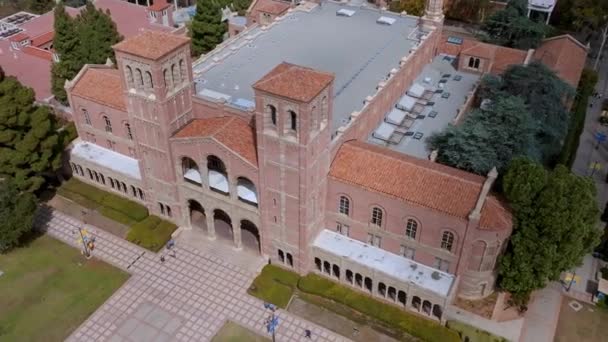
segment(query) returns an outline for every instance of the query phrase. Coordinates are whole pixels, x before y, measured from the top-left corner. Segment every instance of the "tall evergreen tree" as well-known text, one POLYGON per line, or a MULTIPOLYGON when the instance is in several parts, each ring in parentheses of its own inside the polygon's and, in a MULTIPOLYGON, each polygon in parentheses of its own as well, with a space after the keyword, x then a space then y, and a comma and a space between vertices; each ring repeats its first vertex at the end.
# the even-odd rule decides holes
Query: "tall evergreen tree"
POLYGON ((486 40, 492 43, 512 48, 525 49, 535 48, 538 46, 548 30, 547 25, 531 20, 527 17, 527 0, 510 0, 505 9, 496 12, 485 20, 482 26, 482 30, 487 34, 486 40))
POLYGON ((512 293, 515 303, 521 307, 525 307, 531 292, 544 287, 547 281, 557 280, 561 273, 579 264, 584 256, 598 244, 601 231, 596 226, 599 212, 597 208, 595 184, 588 179, 573 174, 560 164, 553 171, 546 171, 543 166, 527 159, 519 158, 513 161, 503 179, 504 194, 513 208, 515 221, 514 231, 505 254, 499 262, 499 287, 512 293))
POLYGON ((218 1, 212 0, 197 0, 196 13, 192 20, 189 33, 192 39, 192 54, 196 56, 210 52, 212 50, 223 41, 224 34, 227 30, 226 24, 221 21, 221 6, 218 1))
POLYGON ((494 166, 500 171, 504 169, 513 157, 520 155, 524 155, 527 147, 533 141, 533 124, 531 116, 522 99, 512 96, 504 96, 496 99, 488 108, 475 110, 469 114, 461 125, 455 126, 450 126, 445 130, 430 137, 428 142, 431 149, 440 151, 437 160, 442 163, 485 176, 494 166))
POLYGON ((17 245, 22 236, 32 230, 36 205, 35 197, 30 193, 21 192, 11 179, 0 180, 0 253, 6 252, 17 245))
POLYGON ((34 191, 38 189, 44 181, 44 175, 56 171, 61 165, 61 158, 67 133, 59 133, 56 119, 51 115, 48 107, 34 105, 34 93, 32 89, 22 86, 15 77, 5 77, 0 83, 0 179, 8 177, 13 178, 17 187, 21 190, 34 191))
POLYGON ((74 20, 66 12, 63 3, 59 3, 55 10, 55 30, 54 47, 59 55, 60 61, 52 66, 52 91, 58 101, 67 104, 67 95, 64 88, 65 81, 74 78, 83 66, 88 63, 93 64, 100 64, 105 62, 107 58, 115 59, 111 46, 122 39, 118 32, 109 12, 104 13, 96 8, 89 1, 85 8, 74 20))
POLYGON ((54 7, 52 6, 56 3, 55 2, 54 0, 29 0, 29 7, 28 5, 29 10, 35 13, 40 14, 46 13, 48 11, 54 7))

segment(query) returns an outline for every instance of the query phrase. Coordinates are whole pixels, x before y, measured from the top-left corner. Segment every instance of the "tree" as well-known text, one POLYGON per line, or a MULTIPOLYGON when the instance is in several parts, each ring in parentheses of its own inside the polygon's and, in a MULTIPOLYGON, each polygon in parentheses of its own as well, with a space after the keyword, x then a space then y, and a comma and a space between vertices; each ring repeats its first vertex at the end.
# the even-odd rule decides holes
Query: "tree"
POLYGON ((115 58, 111 47, 122 39, 118 32, 109 12, 104 13, 100 10, 96 9, 92 3, 88 2, 82 12, 74 19, 67 14, 64 5, 60 2, 55 9, 55 20, 54 24, 55 30, 54 47, 60 58, 59 62, 54 64, 51 71, 52 92, 60 103, 67 104, 67 95, 64 88, 65 81, 73 79, 85 64, 102 64, 109 58, 115 58))
POLYGON ((51 115, 48 107, 34 105, 34 93, 32 89, 22 86, 15 77, 5 77, 0 83, 0 179, 11 177, 19 190, 28 191, 36 191, 44 181, 44 175, 58 170, 61 165, 61 157, 68 132, 57 133, 58 125, 55 118, 51 115))
POLYGON ((11 179, 4 179, 0 181, 0 253, 4 253, 16 246, 23 235, 31 231, 33 227, 34 215, 36 208, 36 202, 35 197, 31 193, 21 192, 11 179))
POLYGON ((547 165, 552 162, 560 150, 567 133, 570 120, 570 115, 565 105, 574 93, 573 89, 551 70, 543 64, 538 62, 534 62, 527 65, 514 65, 510 67, 498 78, 494 76, 483 77, 480 94, 484 98, 493 100, 506 94, 522 98, 534 120, 534 134, 535 140, 526 154, 533 159, 541 161, 547 165))
POLYGON ((584 256, 598 244, 601 231, 596 226, 599 212, 597 207, 595 186, 591 180, 575 175, 561 164, 551 171, 546 171, 543 166, 525 158, 517 158, 512 161, 503 179, 503 191, 514 212, 514 232, 505 253, 499 262, 499 286, 512 294, 515 303, 524 309, 532 291, 543 288, 547 281, 557 280, 562 272, 579 264, 584 256))
POLYGON ((47 12, 52 9, 56 1, 52 0, 29 0, 29 7, 28 5, 29 10, 33 12, 38 14, 42 14, 47 12))
POLYGON ((467 116, 462 124, 458 126, 450 126, 442 132, 431 136, 428 141, 430 148, 438 151, 437 160, 441 163, 479 174, 485 175, 495 166, 500 172, 505 168, 513 157, 519 155, 524 155, 533 138, 533 123, 529 112, 522 99, 512 96, 498 97, 487 108, 474 110, 467 116))
POLYGON ((479 20, 483 21, 485 17, 485 14, 488 9, 490 4, 490 0, 455 0, 450 3, 448 10, 447 8, 446 16, 458 20, 468 22, 478 22, 479 20))
POLYGON ((217 45, 221 43, 227 28, 225 23, 221 22, 221 5, 213 0, 198 0, 197 2, 195 15, 192 20, 189 33, 192 39, 192 54, 196 56, 207 53, 214 49, 217 45))
POLYGON ((557 3, 550 22, 566 29, 571 29, 583 32, 590 30, 596 30, 606 23, 608 14, 608 0, 560 0, 557 3))
POLYGON ((511 0, 504 9, 496 12, 486 19, 482 25, 482 29, 488 36, 484 38, 492 43, 508 47, 520 49, 527 49, 536 48, 548 31, 547 25, 531 20, 527 17, 527 0, 511 0))
POLYGON ((390 2, 389 7, 391 11, 400 13, 404 11, 408 14, 421 17, 424 13, 425 5, 425 0, 395 0, 390 2))

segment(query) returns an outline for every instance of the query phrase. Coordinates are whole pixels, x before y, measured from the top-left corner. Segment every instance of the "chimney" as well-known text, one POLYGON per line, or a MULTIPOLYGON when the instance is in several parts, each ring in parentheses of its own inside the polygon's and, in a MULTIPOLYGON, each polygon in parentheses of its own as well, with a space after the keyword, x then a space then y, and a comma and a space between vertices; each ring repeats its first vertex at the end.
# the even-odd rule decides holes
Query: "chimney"
POLYGON ((483 185, 480 193, 475 207, 469 216, 469 220, 480 220, 481 211, 482 209, 488 194, 492 186, 498 175, 496 168, 497 167, 493 167, 491 171, 489 172, 485 181, 483 185))
POLYGON ((527 52, 527 54, 523 63, 523 65, 528 65, 530 62, 535 51, 535 49, 529 49, 527 52))

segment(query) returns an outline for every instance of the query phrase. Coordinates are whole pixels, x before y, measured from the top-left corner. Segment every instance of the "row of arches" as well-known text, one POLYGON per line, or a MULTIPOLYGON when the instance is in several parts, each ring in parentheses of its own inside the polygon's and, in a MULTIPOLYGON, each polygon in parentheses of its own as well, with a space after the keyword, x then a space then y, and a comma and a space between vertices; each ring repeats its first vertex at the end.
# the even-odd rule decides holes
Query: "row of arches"
POLYGON ((215 209, 205 210, 203 206, 196 200, 190 198, 188 205, 190 224, 193 229, 197 229, 207 233, 209 237, 218 239, 232 243, 238 248, 244 248, 255 253, 257 255, 261 254, 260 234, 256 225, 252 222, 245 219, 234 221, 228 213, 220 209, 215 209))
POLYGON ((409 300, 407 294, 404 290, 399 290, 395 287, 386 284, 380 280, 375 287, 374 286, 374 280, 370 277, 366 276, 348 269, 344 272, 344 276, 341 275, 340 265, 334 264, 316 257, 314 259, 316 271, 329 277, 335 277, 338 281, 345 282, 354 287, 365 291, 375 296, 393 303, 436 319, 441 320, 443 314, 443 310, 442 306, 438 304, 433 304, 429 299, 423 299, 419 296, 414 295, 409 300))
POLYGON ((183 178, 185 182, 199 186, 208 185, 210 190, 217 192, 224 195, 229 195, 236 190, 236 197, 241 201, 253 206, 258 206, 258 195, 254 183, 246 177, 238 177, 236 180, 236 189, 232 189, 226 167, 223 161, 215 155, 209 155, 206 162, 207 178, 205 183, 204 181, 199 166, 194 160, 188 157, 183 157, 181 161, 183 178))
MULTIPOLYGON (((387 217, 386 211, 380 206, 375 205, 370 208, 369 225, 382 229, 386 229, 385 217, 387 217)), ((404 236, 410 239, 417 240, 420 235, 420 230, 421 226, 417 220, 411 217, 410 217, 405 220, 405 224, 403 232, 404 236)), ((441 234, 441 238, 439 242, 440 248, 451 252, 455 252, 456 242, 456 235, 453 231, 445 230, 441 234)), ((348 196, 344 195, 340 195, 338 199, 338 213, 350 217, 352 214, 352 199, 348 196)))
MULTIPOLYGON (((155 88, 153 77, 150 71, 142 69, 138 67, 133 67, 127 64, 125 67, 128 87, 148 91, 155 88)), ((187 72, 186 63, 182 57, 178 62, 171 64, 171 66, 163 69, 163 79, 165 88, 173 88, 180 84, 181 84, 188 80, 188 76, 187 72)))
POLYGON ((106 177, 103 173, 93 170, 89 168, 86 168, 86 175, 82 166, 73 162, 70 163, 72 171, 74 175, 78 175, 82 177, 88 176, 89 179, 101 185, 108 186, 114 190, 121 192, 134 198, 143 201, 145 200, 145 196, 142 189, 133 185, 128 185, 123 181, 110 177, 106 177))

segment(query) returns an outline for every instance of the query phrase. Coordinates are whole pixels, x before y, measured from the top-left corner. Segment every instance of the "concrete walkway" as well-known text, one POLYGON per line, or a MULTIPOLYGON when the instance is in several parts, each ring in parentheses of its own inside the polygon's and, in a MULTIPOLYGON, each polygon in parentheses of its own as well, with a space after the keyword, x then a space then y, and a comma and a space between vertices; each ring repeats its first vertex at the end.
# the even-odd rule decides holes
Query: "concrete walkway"
POLYGON ((456 320, 471 325, 489 332, 495 335, 503 337, 511 341, 518 341, 522 330, 524 319, 522 318, 501 322, 488 319, 465 310, 453 305, 449 305, 446 311, 446 316, 448 320, 456 320))
MULTIPOLYGON (((131 273, 131 278, 116 292, 69 337, 67 341, 129 341, 133 342, 172 341, 209 341, 227 320, 231 320, 266 337, 264 322, 270 313, 263 308, 263 302, 248 295, 246 291, 257 271, 243 269, 215 256, 206 254, 186 246, 176 246, 176 258, 169 257, 161 264, 157 255, 94 227, 86 227, 97 238, 93 256, 131 273)), ((345 338, 287 312, 278 310, 280 322, 276 337, 277 341, 311 341, 304 338, 304 329, 312 330, 312 341, 350 341, 345 338)), ((37 226, 47 231, 49 235, 78 248, 77 227, 82 226, 82 222, 74 218, 48 208, 41 208, 36 220, 37 226)))
POLYGON ((553 282, 543 289, 534 293, 527 312, 525 313, 523 326, 520 341, 523 342, 553 342, 558 322, 562 298, 561 291, 562 285, 557 282, 553 282))

